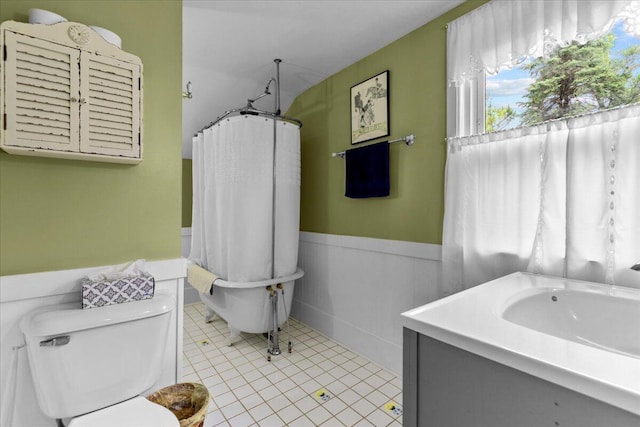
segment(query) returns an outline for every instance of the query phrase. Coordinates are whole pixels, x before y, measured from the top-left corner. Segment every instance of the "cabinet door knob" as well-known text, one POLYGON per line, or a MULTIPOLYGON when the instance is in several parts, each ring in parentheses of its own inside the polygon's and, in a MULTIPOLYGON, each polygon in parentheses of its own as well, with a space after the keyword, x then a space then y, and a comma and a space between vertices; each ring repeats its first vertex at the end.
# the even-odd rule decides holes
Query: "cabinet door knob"
POLYGON ((71 97, 70 100, 70 102, 75 103, 73 102, 78 102, 78 99, 74 97, 71 97))
POLYGON ((80 98, 78 102, 81 104, 86 104, 86 99, 84 98, 80 98))

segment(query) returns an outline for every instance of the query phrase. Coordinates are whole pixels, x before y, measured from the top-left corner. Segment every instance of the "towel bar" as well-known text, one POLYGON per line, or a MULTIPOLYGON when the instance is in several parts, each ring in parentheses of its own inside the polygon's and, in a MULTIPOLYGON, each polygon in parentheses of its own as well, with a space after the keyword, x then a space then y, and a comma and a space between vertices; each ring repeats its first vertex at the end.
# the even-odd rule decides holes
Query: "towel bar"
MULTIPOLYGON (((409 134, 411 135, 404 136, 404 137, 393 140, 388 141, 388 144, 390 144, 402 141, 403 143, 404 141, 407 146, 410 146, 414 144, 415 140, 415 135, 413 134, 409 134)), ((346 151, 342 151, 340 152, 336 152, 332 153, 332 157, 339 157, 344 158, 346 151)))

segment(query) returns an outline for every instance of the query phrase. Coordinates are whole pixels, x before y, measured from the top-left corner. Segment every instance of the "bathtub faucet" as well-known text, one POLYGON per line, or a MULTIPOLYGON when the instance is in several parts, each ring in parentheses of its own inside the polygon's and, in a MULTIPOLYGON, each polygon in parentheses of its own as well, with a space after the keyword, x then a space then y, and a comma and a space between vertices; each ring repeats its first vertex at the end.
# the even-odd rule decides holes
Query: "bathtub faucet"
POLYGON ((638 263, 634 265, 629 268, 636 271, 640 271, 640 263, 638 263))

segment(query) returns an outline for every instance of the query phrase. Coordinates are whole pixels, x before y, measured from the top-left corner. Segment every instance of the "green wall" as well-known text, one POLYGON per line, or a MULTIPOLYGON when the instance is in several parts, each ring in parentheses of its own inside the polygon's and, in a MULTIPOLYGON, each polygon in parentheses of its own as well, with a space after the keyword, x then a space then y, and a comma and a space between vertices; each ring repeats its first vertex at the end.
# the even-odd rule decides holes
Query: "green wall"
POLYGON ((192 217, 192 163, 192 159, 183 159, 182 162, 182 227, 191 227, 192 217))
POLYGON ((301 226, 304 231, 441 244, 444 200, 444 175, 446 144, 446 24, 487 1, 469 1, 332 76, 298 96, 286 114, 302 120, 304 124, 301 132, 302 150, 301 226), (399 138, 411 133, 416 134, 416 141, 412 148, 400 143, 391 145, 390 163, 391 193, 388 198, 366 199, 349 199, 344 196, 345 160, 331 157, 331 153, 345 150, 350 147, 350 87, 385 70, 389 70, 390 112, 390 137, 379 140, 399 138))
POLYGON ((107 28, 122 36, 123 49, 140 57, 144 65, 144 161, 137 166, 20 156, 0 152, 0 275, 5 275, 119 263, 138 258, 150 260, 180 257, 181 193, 181 139, 182 1, 126 0, 1 0, 0 19, 27 22, 29 8, 42 8, 65 16, 68 20, 107 28))

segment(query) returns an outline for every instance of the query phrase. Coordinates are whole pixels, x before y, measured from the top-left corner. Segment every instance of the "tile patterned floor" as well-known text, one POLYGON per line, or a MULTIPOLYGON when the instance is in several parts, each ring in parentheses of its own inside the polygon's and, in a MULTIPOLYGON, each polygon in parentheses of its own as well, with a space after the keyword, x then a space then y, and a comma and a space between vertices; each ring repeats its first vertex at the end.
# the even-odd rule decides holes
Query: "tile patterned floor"
POLYGON ((201 382, 207 386, 212 395, 204 427, 223 426, 239 427, 254 426, 266 427, 287 426, 327 426, 331 427, 354 426, 387 426, 400 427, 402 423, 401 407, 402 403, 401 379, 294 319, 290 319, 290 330, 294 346, 291 355, 286 350, 286 326, 281 335, 282 355, 273 357, 270 363, 266 358, 266 339, 262 335, 242 334, 240 340, 231 347, 226 345, 227 324, 217 317, 210 324, 204 323, 204 307, 202 303, 185 305, 183 381, 201 382), (389 402, 397 405, 394 413, 389 402), (324 397, 318 396, 324 391, 324 397))

